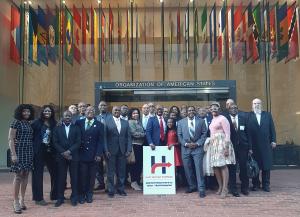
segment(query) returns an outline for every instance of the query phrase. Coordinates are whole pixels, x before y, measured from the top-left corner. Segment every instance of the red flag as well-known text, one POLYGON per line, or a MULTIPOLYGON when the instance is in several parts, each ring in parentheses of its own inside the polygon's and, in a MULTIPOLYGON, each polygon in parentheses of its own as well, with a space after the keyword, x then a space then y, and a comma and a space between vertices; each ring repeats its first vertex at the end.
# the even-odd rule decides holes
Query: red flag
POLYGON ((73 11, 74 29, 73 33, 74 43, 74 58, 80 65, 81 63, 81 50, 80 52, 81 38, 82 33, 81 30, 81 18, 80 14, 75 5, 73 5, 73 11))
POLYGON ((86 8, 85 10, 83 3, 82 6, 82 55, 83 59, 87 60, 86 59, 86 44, 87 26, 88 21, 87 20, 87 15, 86 8))
POLYGON ((20 38, 21 34, 20 29, 20 12, 19 8, 15 7, 16 6, 11 5, 11 25, 10 44, 10 56, 13 61, 19 64, 20 64, 20 51, 21 43, 20 38))
POLYGON ((298 32, 296 14, 296 10, 295 3, 293 3, 288 9, 287 13, 287 17, 289 24, 288 39, 289 37, 289 46, 288 55, 286 61, 287 62, 299 56, 298 43, 298 32))
POLYGON ((235 61, 236 63, 240 61, 243 56, 243 19, 242 8, 243 10, 242 2, 241 2, 234 14, 234 32, 235 46, 234 53, 235 61))

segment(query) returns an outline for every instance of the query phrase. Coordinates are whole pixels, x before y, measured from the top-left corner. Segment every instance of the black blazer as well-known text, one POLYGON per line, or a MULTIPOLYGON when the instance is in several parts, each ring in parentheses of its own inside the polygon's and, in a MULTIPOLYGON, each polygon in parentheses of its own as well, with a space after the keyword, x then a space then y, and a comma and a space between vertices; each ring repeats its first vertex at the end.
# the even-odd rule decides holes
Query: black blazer
POLYGON ((68 150, 72 151, 71 152, 73 162, 74 161, 78 161, 79 159, 79 149, 81 142, 81 134, 80 129, 77 125, 71 124, 69 132, 68 138, 67 138, 64 124, 61 125, 54 128, 53 137, 53 145, 56 150, 57 154, 57 157, 62 157, 61 154, 62 153, 68 150))
POLYGON ((229 113, 228 114, 226 117, 228 120, 230 124, 230 135, 231 141, 233 145, 235 150, 241 149, 245 149, 249 150, 253 148, 252 147, 251 139, 248 132, 248 118, 246 113, 242 112, 239 111, 237 115, 238 115, 238 128, 239 129, 235 130, 231 117, 229 113))
POLYGON ((103 154, 104 140, 104 124, 103 124, 95 119, 94 120, 93 125, 87 130, 85 130, 85 124, 86 118, 84 119, 78 120, 76 121, 76 125, 80 127, 81 133, 81 144, 79 152, 80 158, 81 161, 85 161, 89 162, 90 161, 94 161, 95 157, 96 156, 100 156, 103 154))

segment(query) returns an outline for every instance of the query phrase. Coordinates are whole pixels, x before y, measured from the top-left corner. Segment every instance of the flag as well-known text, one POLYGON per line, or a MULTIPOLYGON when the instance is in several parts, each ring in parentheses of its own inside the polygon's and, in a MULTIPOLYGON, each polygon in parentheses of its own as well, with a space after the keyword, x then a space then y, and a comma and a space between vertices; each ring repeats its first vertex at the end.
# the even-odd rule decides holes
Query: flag
POLYGON ((121 37, 122 31, 122 18, 120 12, 119 3, 118 5, 118 57, 121 64, 122 60, 122 50, 121 43, 122 43, 121 41, 122 37, 121 39, 122 35, 121 37))
POLYGON ((94 27, 94 35, 91 37, 94 37, 94 62, 97 63, 99 62, 99 42, 98 40, 99 36, 98 38, 99 34, 98 36, 99 31, 98 26, 99 26, 98 22, 99 23, 97 16, 96 10, 94 9, 93 8, 93 13, 94 23, 93 21, 94 27))
POLYGON ((47 47, 48 41, 48 33, 47 28, 48 30, 46 19, 46 15, 43 10, 39 5, 38 8, 38 59, 46 65, 48 65, 47 47))
POLYGON ((288 29, 287 10, 287 2, 285 2, 280 8, 279 3, 276 4, 276 8, 277 28, 277 62, 281 61, 282 60, 288 56, 288 29))
POLYGON ((287 13, 287 17, 289 24, 288 37, 289 41, 288 44, 288 55, 286 59, 286 63, 293 59, 297 58, 299 56, 299 52, 298 47, 299 46, 298 41, 298 35, 297 20, 296 16, 297 16, 296 12, 296 8, 295 3, 297 2, 294 2, 288 9, 287 13))
POLYGON ((225 38, 225 28, 226 10, 225 3, 223 3, 223 7, 221 9, 219 13, 218 34, 218 42, 217 46, 218 50, 218 60, 220 60, 225 57, 225 38))
POLYGON ((180 27, 181 23, 180 18, 180 3, 177 10, 177 60, 179 64, 180 58, 180 54, 181 50, 180 52, 181 36, 181 31, 180 27))
POLYGON ((253 49, 252 58, 253 62, 255 62, 259 59, 261 58, 261 54, 260 45, 262 38, 261 18, 260 2, 259 2, 253 10, 252 15, 253 13, 253 23, 254 21, 253 30, 253 35, 255 43, 255 47, 253 44, 253 49))
POLYGON ((207 4, 205 4, 205 5, 202 12, 201 19, 201 24, 202 40, 203 45, 202 50, 202 62, 205 62, 206 59, 208 54, 207 37, 207 4))
POLYGON ((169 13, 169 24, 170 22, 169 31, 169 61, 171 64, 172 58, 172 46, 173 30, 173 23, 171 17, 171 10, 169 13))
POLYGON ((235 63, 237 63, 242 59, 243 55, 243 48, 244 44, 243 39, 244 39, 243 34, 243 19, 242 8, 243 10, 242 1, 235 12, 234 13, 233 26, 234 42, 233 40, 234 46, 234 51, 233 56, 234 54, 235 63))
POLYGON ((24 27, 24 62, 28 64, 30 63, 29 58, 29 31, 30 27, 29 22, 30 24, 29 11, 27 10, 25 10, 25 14, 24 27))
POLYGON ((103 11, 101 11, 101 28, 102 26, 101 30, 102 38, 101 36, 102 40, 101 42, 102 44, 102 61, 105 62, 106 60, 106 45, 105 41, 106 33, 106 20, 105 15, 103 11))
POLYGON ((48 36, 47 50, 48 52, 48 59, 55 64, 56 62, 56 58, 58 50, 58 48, 56 40, 56 34, 58 34, 57 24, 56 21, 58 14, 54 15, 53 14, 51 11, 51 9, 48 5, 46 6, 47 10, 47 18, 48 36))
POLYGON ((10 41, 10 57, 15 63, 19 64, 21 63, 20 59, 21 49, 21 33, 20 29, 21 27, 20 23, 21 23, 20 9, 17 7, 13 5, 11 5, 11 23, 10 28, 11 26, 10 41))
POLYGON ((130 54, 129 50, 130 51, 129 45, 130 47, 129 42, 129 36, 130 38, 129 33, 129 9, 127 9, 126 18, 126 41, 127 55, 129 59, 129 52, 130 54))
POLYGON ((185 14, 185 45, 186 59, 186 63, 188 62, 189 58, 189 5, 188 3, 187 8, 185 14))
POLYGON ((271 58, 275 58, 277 54, 277 50, 276 35, 276 22, 275 15, 276 7, 273 7, 269 12, 269 25, 270 33, 269 31, 270 37, 269 35, 270 45, 270 56, 271 58))
POLYGON ((64 24, 65 28, 65 32, 64 43, 65 43, 64 56, 67 62, 69 62, 72 66, 73 64, 73 19, 72 15, 67 7, 65 5, 65 20, 64 24))
POLYGON ((235 42, 234 33, 234 5, 232 4, 228 9, 228 17, 227 15, 228 21, 228 26, 227 24, 228 32, 228 56, 229 60, 233 60, 234 50, 234 40, 235 42))
POLYGON ((86 59, 86 52, 87 36, 88 32, 87 25, 88 27, 88 22, 87 18, 88 20, 87 12, 83 4, 82 5, 82 57, 85 61, 86 59))
POLYGON ((91 17, 91 56, 94 57, 95 50, 94 49, 94 31, 95 33, 94 24, 94 10, 92 6, 91 7, 91 11, 90 9, 91 17))
POLYGON ((74 4, 73 5, 73 16, 74 24, 73 28, 74 28, 73 32, 74 46, 74 58, 80 65, 81 63, 81 52, 80 47, 82 43, 81 42, 82 31, 81 28, 81 16, 78 10, 74 4))
POLYGON ((40 64, 38 57, 38 19, 37 15, 34 10, 30 5, 29 8, 29 47, 29 60, 31 64, 33 62, 38 65, 40 64))
POLYGON ((110 6, 110 3, 109 6, 109 53, 110 61, 113 62, 114 62, 113 47, 113 28, 114 22, 113 18, 114 19, 112 10, 110 6))
POLYGON ((217 56, 217 45, 216 28, 216 4, 214 4, 211 11, 210 16, 209 28, 210 32, 210 60, 212 64, 214 60, 217 56))

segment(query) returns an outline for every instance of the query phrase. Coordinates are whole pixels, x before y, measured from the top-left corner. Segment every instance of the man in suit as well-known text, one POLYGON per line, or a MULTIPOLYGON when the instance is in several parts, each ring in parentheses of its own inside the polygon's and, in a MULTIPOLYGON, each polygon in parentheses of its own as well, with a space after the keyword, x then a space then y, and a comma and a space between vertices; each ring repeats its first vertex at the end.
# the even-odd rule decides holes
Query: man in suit
POLYGON ((166 129, 166 123, 162 115, 163 115, 163 107, 159 105, 157 105, 156 108, 156 115, 149 118, 147 125, 146 131, 146 135, 147 141, 150 146, 152 150, 155 150, 155 146, 165 145, 166 129))
POLYGON ((112 116, 108 118, 105 126, 106 130, 106 142, 104 146, 105 153, 107 160, 107 170, 108 192, 108 196, 112 198, 115 193, 114 178, 115 174, 117 174, 117 193, 122 196, 127 196, 127 195, 124 189, 126 174, 126 159, 130 154, 132 150, 131 137, 130 129, 128 122, 120 118, 120 106, 114 106, 112 110, 112 116))
POLYGON ((149 108, 148 104, 144 104, 142 107, 142 111, 141 122, 143 126, 144 130, 146 130, 147 126, 148 120, 150 117, 149 112, 149 108))
POLYGON ((79 151, 79 159, 80 157, 79 168, 80 176, 79 181, 80 185, 79 186, 79 203, 82 204, 86 202, 91 204, 93 200, 93 191, 95 183, 95 179, 97 166, 96 162, 100 161, 103 154, 104 140, 104 125, 100 122, 95 119, 95 111, 94 107, 90 106, 86 110, 86 119, 76 120, 76 125, 80 127, 81 132, 81 136, 82 142, 79 151))
MULTIPOLYGON (((97 121, 101 122, 104 126, 104 133, 106 136, 105 132, 105 125, 109 116, 110 117, 113 115, 109 112, 108 111, 108 107, 106 102, 101 100, 98 106, 99 111, 99 115, 96 117, 97 121)), ((96 177, 98 184, 96 188, 95 186, 95 190, 101 190, 105 189, 104 174, 103 158, 102 157, 99 163, 97 163, 96 173, 96 177)), ((104 137, 104 144, 105 142, 106 137, 104 137)))
MULTIPOLYGON (((262 101, 259 99, 254 99, 252 102, 252 112, 249 113, 249 133, 252 143, 253 157, 258 163, 259 167, 262 172, 262 189, 267 192, 270 192, 270 172, 272 165, 272 151, 276 146, 276 135, 275 128, 273 120, 271 113, 262 110, 262 101)), ((260 186, 259 174, 258 176, 252 179, 253 189, 251 190, 256 191, 260 186)))
MULTIPOLYGON (((247 175, 247 170, 246 165, 248 157, 248 153, 252 150, 252 146, 248 131, 248 122, 247 115, 243 112, 239 112, 237 104, 232 104, 229 108, 229 115, 225 117, 227 118, 230 124, 230 133, 231 141, 233 145, 237 161, 240 167, 240 172, 239 176, 241 181, 241 193, 247 196, 249 193, 249 179, 247 175)), ((239 194, 237 190, 236 175, 236 165, 228 165, 229 173, 229 189, 232 195, 239 198, 239 194)))
POLYGON ((195 106, 189 106, 187 111, 189 116, 179 121, 177 130, 178 138, 182 148, 181 150, 183 163, 187 181, 189 186, 186 193, 192 193, 198 189, 200 198, 204 198, 206 196, 205 191, 205 181, 203 171, 203 159, 204 153, 203 146, 206 139, 207 131, 204 120, 200 119, 195 116, 195 106), (192 163, 194 163, 194 167, 196 172, 197 184, 192 169, 192 163))
POLYGON ((67 175, 67 170, 69 169, 71 181, 71 187, 72 191, 71 198, 71 204, 76 207, 78 200, 78 171, 79 155, 78 151, 80 146, 81 140, 81 135, 79 127, 73 124, 72 123, 72 113, 69 111, 65 111, 63 115, 63 119, 62 124, 58 126, 54 129, 53 136, 53 145, 57 152, 56 157, 58 168, 57 172, 58 176, 58 193, 57 200, 54 207, 59 207, 64 201, 64 193, 67 175))

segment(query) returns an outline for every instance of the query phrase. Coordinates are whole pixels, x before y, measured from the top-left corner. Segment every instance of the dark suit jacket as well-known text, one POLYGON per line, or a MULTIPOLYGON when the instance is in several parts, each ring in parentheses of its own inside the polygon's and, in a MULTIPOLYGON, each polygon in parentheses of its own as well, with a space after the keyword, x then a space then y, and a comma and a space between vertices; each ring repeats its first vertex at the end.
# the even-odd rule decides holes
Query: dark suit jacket
POLYGON ((131 136, 129 125, 127 121, 120 119, 121 125, 121 129, 120 133, 118 132, 117 127, 113 118, 113 116, 107 117, 107 121, 105 126, 106 136, 106 142, 104 146, 104 148, 105 152, 109 151, 112 155, 116 155, 117 154, 119 149, 120 149, 121 153, 124 154, 127 152, 131 152, 132 149, 131 136))
POLYGON ((262 169, 267 170, 271 169, 272 165, 272 149, 271 144, 272 142, 276 142, 276 135, 275 128, 271 113, 264 111, 262 111, 260 125, 258 123, 256 116, 254 112, 250 112, 249 115, 249 134, 252 141, 252 147, 254 154, 255 159, 257 160, 259 165, 262 169))
POLYGON ((67 138, 64 124, 61 125, 54 128, 53 137, 53 145, 56 150, 58 158, 62 158, 61 153, 66 152, 64 151, 70 150, 71 152, 73 162, 74 161, 78 161, 79 159, 79 155, 78 151, 81 143, 81 134, 80 129, 77 125, 71 124, 68 138, 67 138))
POLYGON ((231 134, 230 135, 232 144, 233 144, 235 150, 242 149, 250 150, 252 147, 251 139, 248 132, 248 118, 246 113, 242 112, 239 111, 237 115, 238 115, 238 130, 236 131, 232 122, 232 120, 230 115, 229 113, 226 117, 228 120, 230 124, 230 130, 231 134))
MULTIPOLYGON (((40 119, 36 119, 31 125, 31 126, 33 130, 33 148, 34 154, 36 154, 40 151, 42 144, 42 142, 43 140, 41 131, 44 124, 44 122, 40 119)), ((56 124, 56 122, 53 124, 55 124, 54 126, 50 126, 51 133, 50 138, 50 145, 52 142, 53 134, 53 130, 56 124)))
MULTIPOLYGON (((148 144, 160 145, 160 125, 157 116, 152 116, 154 117, 150 117, 148 120, 146 131, 146 136, 148 144)), ((162 119, 164 122, 163 116, 162 119)), ((165 125, 166 127, 166 122, 165 125)), ((165 131, 164 132, 165 134, 165 131)), ((165 136, 166 138, 166 135, 165 136)))
POLYGON ((95 119, 92 126, 87 130, 85 128, 85 123, 86 119, 76 120, 76 125, 80 127, 81 133, 81 145, 79 151, 80 161, 91 162, 89 161, 94 161, 95 157, 96 156, 100 156, 103 154, 104 140, 104 125, 100 122, 95 119))

